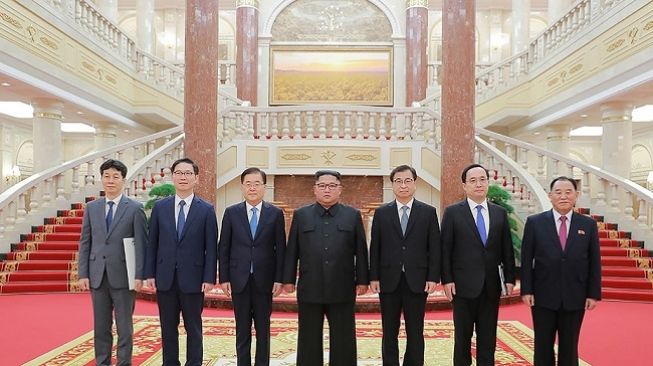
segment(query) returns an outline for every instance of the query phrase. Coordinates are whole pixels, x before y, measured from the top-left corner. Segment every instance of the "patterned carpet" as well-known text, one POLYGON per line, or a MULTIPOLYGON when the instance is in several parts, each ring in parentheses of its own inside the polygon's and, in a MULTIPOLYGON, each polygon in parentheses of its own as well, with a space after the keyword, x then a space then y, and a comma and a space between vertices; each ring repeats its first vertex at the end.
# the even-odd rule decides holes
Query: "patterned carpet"
MULTIPOLYGON (((227 366, 235 365, 235 327, 233 318, 204 318, 204 365, 227 366)), ((533 344, 532 331, 518 321, 504 321, 499 323, 496 365, 531 365, 533 344)), ((161 365, 162 357, 158 317, 135 317, 135 327, 134 365, 161 365)), ((27 365, 71 365, 80 366, 93 365, 93 337, 91 331, 26 364, 27 365)), ((425 326, 426 349, 425 366, 446 365, 451 364, 453 345, 453 325, 451 321, 426 321, 425 326)), ((288 366, 295 365, 295 355, 297 323, 295 319, 272 319, 271 366, 288 366)), ((357 343, 359 366, 381 365, 380 357, 381 345, 381 320, 357 320, 357 343)), ((182 352, 182 365, 184 360, 185 338, 183 328, 180 328, 180 348, 182 352)), ((405 345, 405 339, 400 339, 400 351, 405 345)), ((328 353, 328 339, 325 343, 325 349, 328 353)), ((329 357, 325 352, 325 361, 329 357)), ((581 361, 582 366, 588 364, 581 361)))

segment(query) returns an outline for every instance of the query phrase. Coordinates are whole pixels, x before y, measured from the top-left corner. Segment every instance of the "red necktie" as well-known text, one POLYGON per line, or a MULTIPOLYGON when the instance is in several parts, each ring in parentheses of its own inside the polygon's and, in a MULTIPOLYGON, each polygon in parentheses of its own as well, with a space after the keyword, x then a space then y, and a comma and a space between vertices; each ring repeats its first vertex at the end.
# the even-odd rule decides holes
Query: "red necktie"
POLYGON ((564 252, 566 244, 567 238, 567 233, 568 233, 566 221, 567 221, 567 217, 565 216, 561 216, 560 218, 561 224, 560 222, 559 234, 559 238, 561 247, 564 252))

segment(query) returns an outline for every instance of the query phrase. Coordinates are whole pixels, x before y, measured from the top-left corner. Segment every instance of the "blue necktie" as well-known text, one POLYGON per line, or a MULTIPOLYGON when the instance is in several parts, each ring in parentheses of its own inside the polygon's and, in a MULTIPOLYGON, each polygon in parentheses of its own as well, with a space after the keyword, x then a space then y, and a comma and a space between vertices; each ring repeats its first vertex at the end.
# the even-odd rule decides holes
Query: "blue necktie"
POLYGON ((258 222, 257 213, 258 209, 255 207, 251 208, 252 216, 250 220, 250 229, 253 240, 254 239, 257 228, 258 222))
POLYGON ((485 247, 487 244, 487 235, 486 231, 484 218, 482 214, 483 205, 478 205, 476 206, 477 212, 476 225, 483 244, 485 247))
POLYGON ((408 221, 409 218, 407 213, 409 208, 409 207, 405 205, 401 208, 403 212, 403 213, 401 217, 400 223, 401 225, 402 233, 405 237, 408 221))
POLYGON ((184 207, 186 203, 186 202, 182 200, 182 201, 179 202, 179 212, 178 216, 177 229, 178 239, 180 240, 184 228, 185 222, 185 218, 184 207))
POLYGON ((107 231, 108 231, 111 225, 113 218, 113 210, 114 202, 112 201, 108 201, 107 204, 109 205, 109 209, 105 219, 106 219, 106 225, 107 231))

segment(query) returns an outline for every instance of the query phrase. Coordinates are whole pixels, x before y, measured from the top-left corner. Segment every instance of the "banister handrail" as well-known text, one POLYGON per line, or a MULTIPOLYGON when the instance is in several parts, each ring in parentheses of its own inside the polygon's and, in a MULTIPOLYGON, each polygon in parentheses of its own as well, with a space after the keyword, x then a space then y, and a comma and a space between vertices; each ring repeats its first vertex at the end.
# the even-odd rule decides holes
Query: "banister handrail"
POLYGON ((628 179, 623 178, 593 165, 576 160, 552 151, 547 150, 532 144, 506 136, 481 128, 477 128, 477 133, 502 142, 529 150, 541 155, 577 168, 585 172, 588 172, 615 185, 623 187, 625 190, 635 194, 639 198, 645 200, 648 204, 653 204, 653 192, 648 190, 634 182, 628 179))
POLYGON ((33 175, 10 187, 0 194, 0 208, 5 207, 8 203, 17 199, 19 195, 23 194, 37 185, 43 182, 67 171, 83 164, 94 160, 132 147, 141 145, 150 141, 165 137, 177 133, 182 132, 183 127, 179 126, 150 135, 133 140, 129 142, 118 145, 98 151, 91 152, 81 157, 65 162, 62 164, 43 171, 33 175))
POLYGON ((255 113, 264 112, 276 112, 280 113, 297 112, 326 111, 353 112, 395 113, 418 112, 424 113, 437 118, 439 117, 439 112, 423 107, 391 107, 365 106, 342 104, 311 104, 307 105, 285 106, 245 106, 241 105, 235 106, 229 106, 222 110, 222 114, 227 114, 231 112, 251 112, 255 113))
POLYGON ((129 171, 125 179, 126 182, 130 182, 135 179, 136 176, 143 171, 144 168, 152 164, 153 161, 171 151, 180 144, 182 143, 185 137, 185 133, 182 133, 173 139, 151 152, 148 155, 141 159, 135 164, 132 167, 129 171))

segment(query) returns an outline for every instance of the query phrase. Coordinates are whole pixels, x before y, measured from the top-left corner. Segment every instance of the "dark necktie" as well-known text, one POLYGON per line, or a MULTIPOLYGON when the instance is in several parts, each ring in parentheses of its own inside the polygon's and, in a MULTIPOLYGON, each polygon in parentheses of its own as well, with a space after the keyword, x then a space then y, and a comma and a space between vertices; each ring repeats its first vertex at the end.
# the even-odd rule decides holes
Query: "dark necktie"
POLYGON ((476 225, 482 242, 485 247, 487 244, 487 236, 484 218, 482 214, 483 205, 478 205, 476 206, 477 212, 476 225))
POLYGON ((106 225, 107 231, 108 231, 111 225, 113 219, 113 215, 114 213, 113 209, 115 202, 111 201, 108 201, 107 204, 109 205, 109 209, 105 219, 106 221, 106 225))
POLYGON ((178 216, 177 229, 178 239, 180 240, 184 228, 185 222, 185 218, 184 207, 186 203, 183 199, 182 201, 179 202, 179 212, 178 216))
POLYGON ((561 247, 563 251, 565 250, 568 232, 567 227, 567 217, 565 216, 561 216, 560 219, 559 238, 561 247))
POLYGON ((401 207, 402 212, 403 211, 400 222, 402 231, 402 233, 405 237, 408 221, 409 218, 407 213, 409 209, 409 207, 405 205, 401 207))

